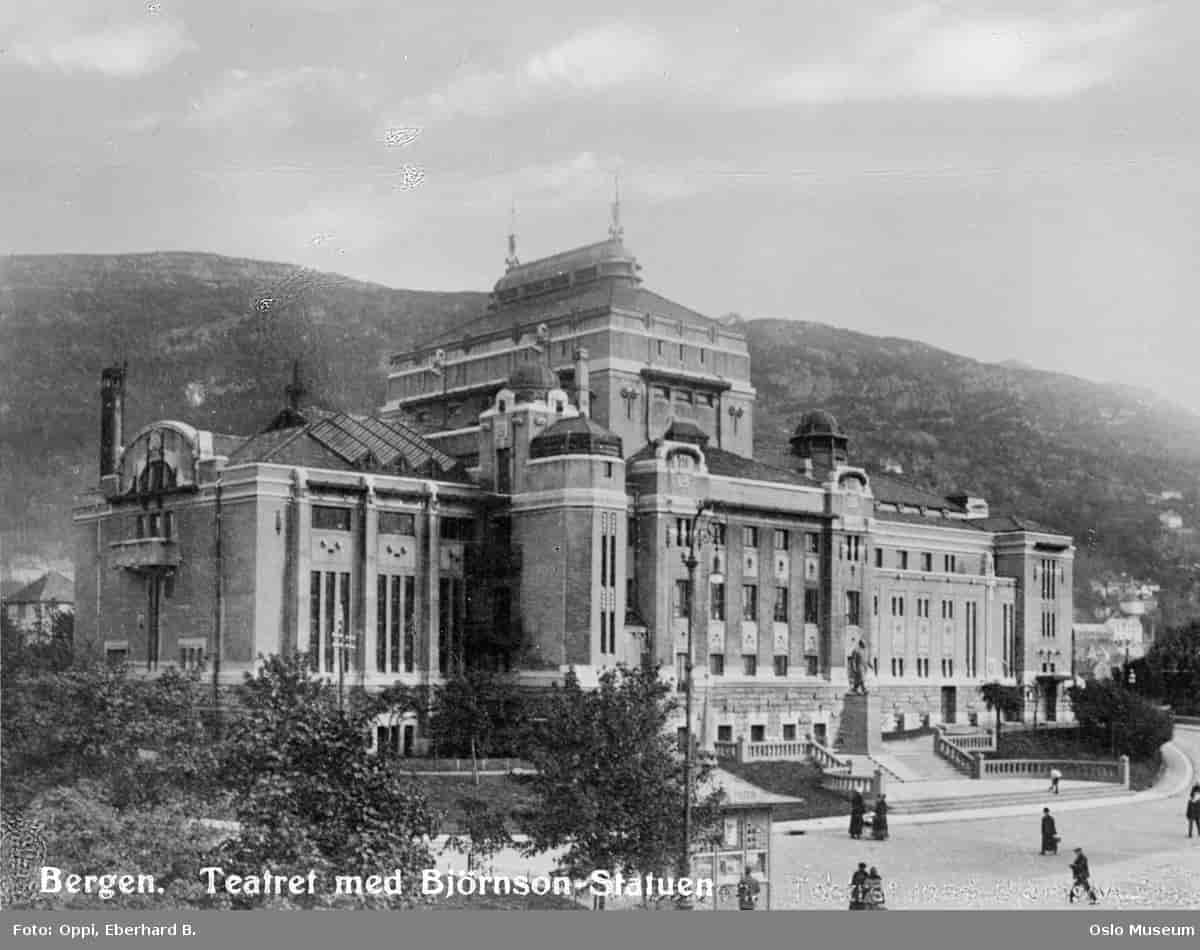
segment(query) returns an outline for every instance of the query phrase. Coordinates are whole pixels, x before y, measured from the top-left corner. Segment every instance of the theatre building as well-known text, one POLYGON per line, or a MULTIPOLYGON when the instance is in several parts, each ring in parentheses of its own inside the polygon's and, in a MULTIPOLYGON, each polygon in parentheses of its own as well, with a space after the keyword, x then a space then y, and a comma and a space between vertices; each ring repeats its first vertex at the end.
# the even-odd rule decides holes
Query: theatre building
MULTIPOLYGON (((966 493, 942 497, 854 465, 851 438, 831 415, 814 407, 798 412, 789 467, 773 467, 753 459, 754 392, 745 337, 736 329, 647 290, 615 218, 608 240, 522 265, 514 252, 480 319, 392 362, 385 403, 374 416, 318 410, 292 402, 257 434, 231 436, 165 420, 122 438, 124 370, 106 370, 101 383, 100 484, 76 509, 76 639, 142 672, 198 666, 220 683, 237 683, 262 654, 310 653, 316 674, 374 690, 393 683, 428 684, 472 664, 507 671, 525 686, 551 684, 573 669, 586 684, 607 666, 651 662, 676 679, 686 663, 690 612, 697 734, 706 742, 836 738, 851 649, 863 641, 869 690, 880 694, 884 731, 929 722, 965 722, 982 712, 978 687, 993 680, 1026 687, 1027 715, 1043 721, 1069 714, 1060 683, 1071 675, 1072 539, 1011 515, 993 516, 985 500, 966 493)), ((423 748, 421 723, 406 720, 394 740, 410 753, 423 748)))

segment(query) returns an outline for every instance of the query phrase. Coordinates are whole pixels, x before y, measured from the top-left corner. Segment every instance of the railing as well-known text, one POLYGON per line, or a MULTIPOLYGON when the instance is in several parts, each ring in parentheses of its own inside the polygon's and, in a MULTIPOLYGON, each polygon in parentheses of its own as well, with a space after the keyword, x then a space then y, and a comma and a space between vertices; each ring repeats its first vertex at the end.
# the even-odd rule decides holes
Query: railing
POLYGON ((809 755, 814 764, 824 771, 843 771, 849 773, 852 764, 847 760, 841 758, 831 751, 815 741, 811 741, 809 755))
POLYGON ((714 742, 714 752, 718 761, 739 763, 773 761, 794 761, 809 758, 812 754, 812 748, 815 744, 808 740, 779 740, 759 742, 746 742, 743 738, 732 742, 714 742))
POLYGON ((1058 768, 1066 779, 1116 783, 1129 788, 1129 761, 1127 756, 1122 756, 1118 761, 1033 759, 989 759, 981 760, 980 778, 987 779, 1023 777, 1049 778, 1050 769, 1058 768))
POLYGON ((995 739, 993 733, 973 733, 967 734, 954 735, 949 741, 961 750, 968 751, 992 751, 996 750, 995 739))
POLYGON ((823 788, 849 797, 855 790, 866 797, 876 797, 882 792, 883 786, 882 774, 877 770, 873 775, 858 775, 836 772, 827 773, 822 780, 821 784, 823 788))
POLYGON ((940 730, 935 733, 934 750, 936 755, 944 759, 955 768, 972 778, 978 778, 977 761, 980 757, 960 747, 957 743, 964 736, 955 736, 953 742, 940 730))

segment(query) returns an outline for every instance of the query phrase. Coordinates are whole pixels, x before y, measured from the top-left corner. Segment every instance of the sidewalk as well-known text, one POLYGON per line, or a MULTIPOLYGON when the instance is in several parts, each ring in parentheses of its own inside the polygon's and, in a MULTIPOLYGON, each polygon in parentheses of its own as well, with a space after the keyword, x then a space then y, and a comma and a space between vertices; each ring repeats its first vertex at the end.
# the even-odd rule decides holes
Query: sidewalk
MULTIPOLYGON (((1103 793, 1112 786, 1105 783, 1062 782, 1063 791, 1096 785, 1096 797, 1055 802, 1055 795, 1046 795, 1046 804, 1054 804, 1055 813, 1077 811, 1117 804, 1131 804, 1160 800, 1183 794, 1195 778, 1194 765, 1173 742, 1162 747, 1164 769, 1154 787, 1134 794, 1108 795, 1103 793)), ((998 779, 989 781, 964 779, 959 781, 908 783, 909 793, 900 793, 906 785, 898 783, 887 787, 889 801, 898 802, 926 798, 950 797, 977 798, 1008 792, 1045 791, 1045 780, 998 779), (915 788, 919 785, 926 788, 924 794, 915 788)), ((925 824, 988 818, 1015 817, 1030 814, 1031 804, 1025 804, 912 814, 889 814, 889 825, 925 824)), ((849 816, 835 816, 827 818, 807 819, 774 823, 773 829, 776 834, 790 834, 808 831, 841 828, 846 825, 849 816)))

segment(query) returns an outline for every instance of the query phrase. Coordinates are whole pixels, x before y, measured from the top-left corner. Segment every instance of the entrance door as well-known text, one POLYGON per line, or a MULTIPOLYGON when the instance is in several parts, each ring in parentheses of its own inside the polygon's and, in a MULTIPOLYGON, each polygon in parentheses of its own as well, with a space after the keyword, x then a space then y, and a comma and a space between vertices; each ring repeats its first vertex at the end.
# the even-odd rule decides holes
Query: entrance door
POLYGON ((1058 684, 1056 680, 1045 680, 1044 687, 1045 714, 1044 718, 1046 722, 1053 722, 1057 721, 1057 688, 1058 684))
POLYGON ((956 691, 956 687, 952 686, 945 686, 941 688, 942 721, 946 724, 954 724, 956 721, 956 710, 957 706, 956 691))
POLYGON ((823 747, 827 747, 827 725, 824 723, 813 723, 813 737, 814 741, 823 747))
POLYGON ((404 757, 412 757, 414 751, 415 735, 415 726, 406 724, 403 728, 403 749, 402 753, 404 757))

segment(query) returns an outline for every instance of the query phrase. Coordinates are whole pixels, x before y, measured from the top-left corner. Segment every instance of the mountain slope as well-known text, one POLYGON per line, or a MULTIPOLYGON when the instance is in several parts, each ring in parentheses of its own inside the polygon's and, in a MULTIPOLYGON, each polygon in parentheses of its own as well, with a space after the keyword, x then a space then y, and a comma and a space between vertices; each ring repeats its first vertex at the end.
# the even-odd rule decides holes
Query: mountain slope
MULTIPOLYGON (((200 254, 18 256, 0 259, 0 531, 6 552, 28 548, 58 556, 67 551, 71 497, 95 482, 99 371, 123 356, 131 362, 127 416, 129 431, 155 418, 178 417, 218 431, 253 432, 278 410, 292 359, 301 358, 314 401, 360 411, 381 403, 388 356, 477 317, 487 295, 396 290, 281 264, 200 254)), ((1191 526, 1200 515, 1195 472, 1200 465, 1200 417, 1134 388, 1100 384, 1012 364, 985 364, 911 341, 874 337, 815 323, 759 320, 745 323, 759 401, 755 439, 761 459, 787 464, 788 438, 804 409, 820 406, 833 411, 850 437, 852 459, 875 469, 898 464, 914 483, 944 491, 959 489, 982 494, 997 509, 1011 509, 1073 534, 1081 546, 1083 574, 1122 568, 1172 584, 1184 598, 1200 551, 1187 533, 1163 534, 1149 492, 1180 491, 1171 506, 1191 526)))

